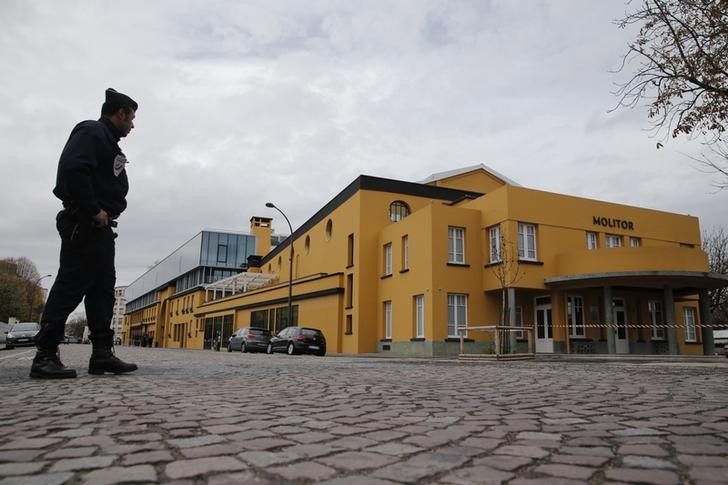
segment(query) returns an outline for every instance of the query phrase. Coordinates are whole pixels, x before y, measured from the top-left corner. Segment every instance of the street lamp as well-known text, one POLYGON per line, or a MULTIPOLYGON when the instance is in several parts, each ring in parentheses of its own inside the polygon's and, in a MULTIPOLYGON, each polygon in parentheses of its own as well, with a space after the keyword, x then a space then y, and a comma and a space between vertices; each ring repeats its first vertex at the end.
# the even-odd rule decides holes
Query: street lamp
POLYGON ((290 222, 286 215, 276 206, 272 202, 268 202, 264 205, 269 208, 272 208, 280 212, 288 224, 290 232, 290 240, 289 247, 290 245, 289 268, 288 295, 288 326, 292 326, 292 285, 293 263, 293 230, 290 222))
POLYGON ((31 293, 29 313, 28 321, 32 321, 32 314, 35 297, 36 288, 39 287, 39 284, 42 279, 53 276, 51 274, 47 274, 38 278, 38 279, 34 281, 32 288, 30 288, 31 293))

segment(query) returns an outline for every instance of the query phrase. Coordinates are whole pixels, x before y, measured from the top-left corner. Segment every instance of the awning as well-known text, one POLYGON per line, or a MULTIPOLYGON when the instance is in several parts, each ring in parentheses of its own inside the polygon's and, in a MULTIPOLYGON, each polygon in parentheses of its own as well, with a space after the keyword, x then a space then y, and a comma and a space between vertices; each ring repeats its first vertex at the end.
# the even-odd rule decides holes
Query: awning
POLYGON ((728 286, 728 275, 716 273, 683 271, 631 271, 629 272, 608 272, 557 276, 545 278, 544 282, 547 286, 557 288, 578 288, 612 286, 662 289, 669 285, 673 290, 685 294, 693 294, 701 290, 710 290, 728 286))
POLYGON ((212 291, 212 300, 222 298, 235 294, 254 290, 268 285, 278 277, 274 274, 264 273, 243 272, 204 286, 206 293, 206 301, 210 300, 209 295, 212 291))

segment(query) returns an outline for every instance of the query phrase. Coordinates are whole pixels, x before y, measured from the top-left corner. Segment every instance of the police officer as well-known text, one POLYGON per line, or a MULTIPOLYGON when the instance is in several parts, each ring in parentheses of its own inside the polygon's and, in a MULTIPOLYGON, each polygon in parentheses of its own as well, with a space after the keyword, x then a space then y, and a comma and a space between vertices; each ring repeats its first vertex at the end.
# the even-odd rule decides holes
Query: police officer
POLYGON ((72 131, 59 160, 56 185, 53 192, 63 203, 64 209, 56 216, 56 225, 61 238, 60 267, 41 318, 41 329, 35 340, 37 351, 31 367, 30 376, 34 378, 51 379, 76 377, 76 371, 65 367, 60 360, 58 346, 64 336, 65 323, 69 315, 83 299, 92 343, 92 352, 88 370, 90 374, 133 372, 137 365, 124 362, 114 355, 111 322, 113 314, 115 279, 115 234, 111 228, 117 224, 115 220, 125 210, 128 181, 125 169, 127 161, 118 144, 120 139, 127 136, 134 127, 133 122, 138 105, 132 98, 111 88, 106 91, 100 119, 80 122, 72 131))

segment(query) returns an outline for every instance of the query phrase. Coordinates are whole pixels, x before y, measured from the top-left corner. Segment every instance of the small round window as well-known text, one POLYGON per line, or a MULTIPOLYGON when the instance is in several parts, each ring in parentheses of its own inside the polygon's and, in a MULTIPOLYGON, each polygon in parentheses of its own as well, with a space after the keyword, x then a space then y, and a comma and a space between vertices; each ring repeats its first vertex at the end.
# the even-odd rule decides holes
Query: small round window
POLYGON ((401 201, 395 201, 390 204, 389 211, 389 216, 392 221, 396 222, 406 217, 410 214, 410 208, 405 202, 401 201))
POLYGON ((305 250, 305 254, 309 254, 310 250, 310 236, 307 235, 305 239, 305 243, 304 246, 305 250))
POLYGON ((331 239, 332 236, 333 224, 331 219, 330 218, 327 222, 326 227, 326 239, 327 241, 331 239))

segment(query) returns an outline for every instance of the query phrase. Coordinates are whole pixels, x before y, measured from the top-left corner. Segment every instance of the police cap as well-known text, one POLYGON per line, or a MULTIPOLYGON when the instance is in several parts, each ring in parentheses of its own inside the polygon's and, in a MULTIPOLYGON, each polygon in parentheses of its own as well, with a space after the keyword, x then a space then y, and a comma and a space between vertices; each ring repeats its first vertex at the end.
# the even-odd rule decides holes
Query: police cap
POLYGON ((112 88, 108 88, 105 93, 105 101, 102 107, 102 114, 112 114, 123 108, 131 108, 136 111, 138 108, 138 104, 133 99, 126 95, 117 91, 112 88))

